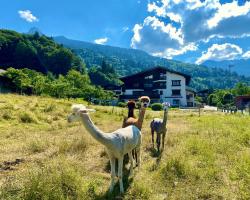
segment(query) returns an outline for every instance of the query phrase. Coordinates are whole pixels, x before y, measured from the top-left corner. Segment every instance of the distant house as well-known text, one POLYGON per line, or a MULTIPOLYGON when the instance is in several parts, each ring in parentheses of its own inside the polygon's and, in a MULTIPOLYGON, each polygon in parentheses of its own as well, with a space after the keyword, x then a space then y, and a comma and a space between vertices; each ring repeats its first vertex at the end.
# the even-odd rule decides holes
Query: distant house
POLYGON ((202 98, 202 103, 207 103, 207 100, 208 96, 214 92, 214 89, 203 89, 205 90, 198 91, 196 94, 197 96, 202 98))
POLYGON ((146 95, 150 97, 152 102, 162 102, 167 101, 173 106, 184 106, 182 107, 190 106, 194 106, 194 98, 195 92, 186 86, 189 85, 191 78, 189 75, 168 69, 167 68, 158 66, 132 75, 126 76, 121 78, 121 80, 124 84, 121 90, 121 95, 119 96, 120 100, 126 101, 130 99, 138 99, 141 95, 146 95))
POLYGON ((248 107, 249 107, 250 103, 250 95, 247 95, 243 96, 237 96, 235 99, 235 104, 237 108, 237 109, 242 110, 243 110, 248 107))

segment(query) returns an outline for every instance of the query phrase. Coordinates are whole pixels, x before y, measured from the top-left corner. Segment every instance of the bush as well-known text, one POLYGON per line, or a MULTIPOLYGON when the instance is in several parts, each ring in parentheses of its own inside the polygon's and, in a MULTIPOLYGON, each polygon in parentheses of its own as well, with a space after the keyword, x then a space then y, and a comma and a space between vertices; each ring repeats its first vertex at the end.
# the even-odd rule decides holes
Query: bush
POLYGON ((117 106, 120 107, 126 107, 128 105, 126 103, 122 102, 118 102, 117 106))
POLYGON ((159 111, 163 109, 162 104, 160 103, 155 103, 151 105, 152 110, 157 111, 159 111))
POLYGON ((24 112, 19 114, 21 115, 18 117, 20 117, 20 121, 23 123, 38 123, 38 121, 36 117, 33 113, 29 112, 24 112))

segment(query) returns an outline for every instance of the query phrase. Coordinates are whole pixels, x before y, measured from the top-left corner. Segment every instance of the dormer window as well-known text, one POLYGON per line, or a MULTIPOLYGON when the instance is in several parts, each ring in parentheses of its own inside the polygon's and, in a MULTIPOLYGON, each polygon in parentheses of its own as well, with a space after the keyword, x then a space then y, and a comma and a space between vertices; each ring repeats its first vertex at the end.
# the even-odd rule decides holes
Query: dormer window
POLYGON ((160 73, 160 80, 166 80, 166 74, 164 73, 160 73))
POLYGON ((153 75, 148 75, 150 76, 145 76, 145 78, 143 79, 148 80, 152 80, 153 79, 153 75))
POLYGON ((181 86, 181 80, 172 80, 172 86, 181 86))

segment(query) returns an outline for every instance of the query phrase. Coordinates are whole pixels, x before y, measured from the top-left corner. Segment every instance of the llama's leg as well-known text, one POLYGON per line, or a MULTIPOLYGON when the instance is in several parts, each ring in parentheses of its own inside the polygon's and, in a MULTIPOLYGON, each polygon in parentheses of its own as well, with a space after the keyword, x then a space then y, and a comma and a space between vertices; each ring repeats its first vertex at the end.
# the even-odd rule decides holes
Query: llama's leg
POLYGON ((110 186, 109 191, 112 192, 114 188, 115 178, 116 177, 115 168, 116 159, 114 158, 110 158, 111 172, 111 182, 110 186))
POLYGON ((160 143, 161 137, 161 133, 157 133, 156 144, 157 142, 157 149, 159 153, 160 150, 160 143))
POLYGON ((140 167, 141 161, 141 151, 140 147, 136 147, 138 148, 136 149, 138 158, 137 163, 138 169, 140 167))
POLYGON ((165 141, 165 137, 166 133, 165 131, 162 135, 162 150, 164 150, 165 141))
POLYGON ((153 149, 154 147, 154 130, 155 129, 151 128, 152 141, 153 149))
POLYGON ((119 158, 121 159, 118 159, 118 176, 120 187, 120 193, 124 193, 123 182, 122 177, 123 179, 122 173, 123 175, 123 158, 119 158))
POLYGON ((132 152, 128 153, 130 161, 130 174, 132 177, 133 173, 133 159, 132 152))
POLYGON ((133 158, 136 162, 137 164, 137 154, 136 149, 133 149, 132 152, 132 156, 133 158))

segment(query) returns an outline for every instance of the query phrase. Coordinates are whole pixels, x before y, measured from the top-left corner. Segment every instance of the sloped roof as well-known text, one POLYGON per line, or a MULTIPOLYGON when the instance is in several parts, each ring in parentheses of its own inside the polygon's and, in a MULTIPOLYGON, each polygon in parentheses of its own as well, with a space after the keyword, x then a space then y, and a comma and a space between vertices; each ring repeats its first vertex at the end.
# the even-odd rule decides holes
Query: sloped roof
POLYGON ((162 70, 166 70, 164 71, 169 72, 177 74, 185 77, 188 84, 190 82, 191 78, 191 76, 183 73, 172 70, 167 68, 167 67, 160 66, 156 66, 151 68, 150 68, 137 73, 126 76, 120 78, 121 81, 122 79, 122 81, 128 78, 131 78, 135 76, 142 75, 149 72, 160 69, 162 70))

